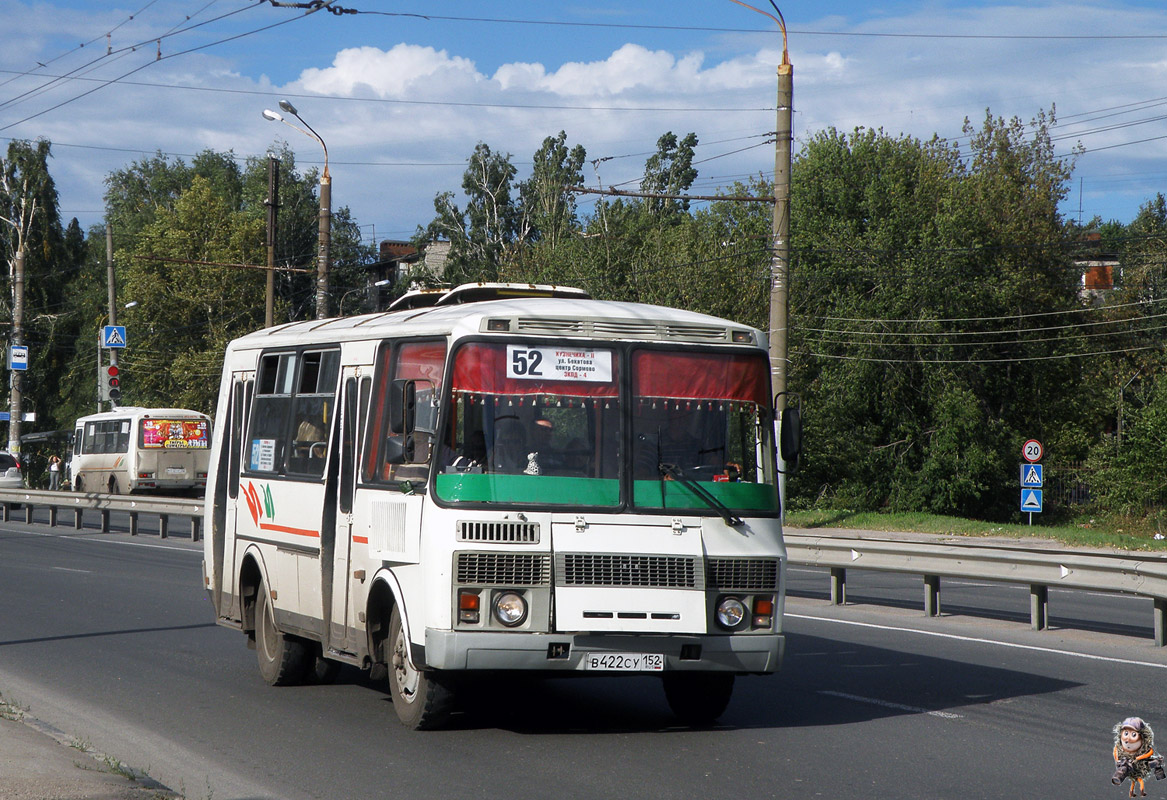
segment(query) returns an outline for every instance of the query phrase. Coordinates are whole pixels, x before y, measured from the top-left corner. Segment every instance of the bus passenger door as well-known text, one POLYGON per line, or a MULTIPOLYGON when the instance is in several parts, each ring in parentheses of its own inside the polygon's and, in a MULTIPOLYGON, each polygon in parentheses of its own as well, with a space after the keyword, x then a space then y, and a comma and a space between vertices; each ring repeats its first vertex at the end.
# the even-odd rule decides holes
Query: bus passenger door
POLYGON ((336 500, 337 510, 335 517, 335 543, 328 644, 331 648, 351 652, 355 652, 355 628, 352 621, 351 584, 353 578, 351 571, 353 523, 353 501, 355 492, 361 410, 364 406, 359 395, 359 368, 345 368, 342 375, 341 415, 340 423, 338 483, 336 500))
MULTIPOLYGON (((229 593, 228 602, 218 605, 220 616, 233 619, 241 619, 241 613, 235 565, 235 558, 238 547, 236 538, 239 503, 240 473, 241 461, 255 375, 254 371, 234 373, 232 379, 230 408, 226 428, 223 432, 223 447, 228 449, 226 485, 227 500, 222 504, 224 511, 223 530, 223 542, 214 542, 215 568, 223 591, 229 593)), ((214 488, 208 487, 207 496, 208 500, 213 496, 214 488)))

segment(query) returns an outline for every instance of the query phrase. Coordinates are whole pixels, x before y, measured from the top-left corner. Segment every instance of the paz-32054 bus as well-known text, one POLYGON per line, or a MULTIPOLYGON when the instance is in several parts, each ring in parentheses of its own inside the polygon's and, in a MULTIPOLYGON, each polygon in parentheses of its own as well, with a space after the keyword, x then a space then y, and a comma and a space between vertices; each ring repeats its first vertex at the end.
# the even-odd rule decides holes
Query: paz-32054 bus
POLYGON ((658 674, 671 708, 684 720, 707 723, 725 711, 736 675, 772 673, 782 662, 785 552, 781 533, 775 417, 764 334, 715 317, 651 306, 591 300, 581 291, 557 287, 488 284, 407 295, 385 313, 277 326, 232 341, 225 355, 206 506, 204 579, 220 624, 243 631, 255 642, 261 675, 272 685, 327 679, 344 662, 388 678, 395 711, 408 727, 439 726, 451 708, 453 685, 470 692, 475 673, 517 670, 563 675, 658 674))

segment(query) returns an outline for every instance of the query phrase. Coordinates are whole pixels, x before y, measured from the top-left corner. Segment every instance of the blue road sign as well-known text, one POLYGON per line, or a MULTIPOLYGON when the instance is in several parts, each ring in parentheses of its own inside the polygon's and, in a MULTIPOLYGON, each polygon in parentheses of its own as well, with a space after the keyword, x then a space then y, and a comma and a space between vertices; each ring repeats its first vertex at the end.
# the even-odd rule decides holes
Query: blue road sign
POLYGON ((28 370, 28 347, 21 345, 12 345, 9 349, 9 369, 14 370, 28 370))
POLYGON ((116 348, 124 348, 127 346, 126 341, 126 330, 125 326, 105 325, 102 331, 102 347, 107 349, 116 348))
POLYGON ((1022 464, 1020 467, 1020 483, 1021 487, 1039 487, 1043 486, 1043 466, 1040 464, 1022 464))
POLYGON ((1020 509, 1022 512, 1041 513, 1043 505, 1043 491, 1040 489, 1026 488, 1022 488, 1021 495, 1020 509))

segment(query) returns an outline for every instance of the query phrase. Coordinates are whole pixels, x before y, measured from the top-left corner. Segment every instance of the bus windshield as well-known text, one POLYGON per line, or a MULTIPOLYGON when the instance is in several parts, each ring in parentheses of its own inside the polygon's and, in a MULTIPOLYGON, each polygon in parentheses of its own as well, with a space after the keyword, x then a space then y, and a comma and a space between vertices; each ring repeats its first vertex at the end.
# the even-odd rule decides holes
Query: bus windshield
POLYGON ((768 394, 768 366, 764 356, 654 349, 627 350, 593 346, 552 346, 512 343, 470 343, 455 351, 451 385, 445 401, 450 409, 438 456, 435 484, 438 497, 447 502, 616 507, 626 503, 643 510, 684 509, 717 514, 717 504, 736 510, 771 513, 779 509, 772 451, 772 417, 768 394), (625 396, 621 375, 630 372, 631 397, 625 396), (631 496, 622 499, 621 486, 630 486, 631 496))

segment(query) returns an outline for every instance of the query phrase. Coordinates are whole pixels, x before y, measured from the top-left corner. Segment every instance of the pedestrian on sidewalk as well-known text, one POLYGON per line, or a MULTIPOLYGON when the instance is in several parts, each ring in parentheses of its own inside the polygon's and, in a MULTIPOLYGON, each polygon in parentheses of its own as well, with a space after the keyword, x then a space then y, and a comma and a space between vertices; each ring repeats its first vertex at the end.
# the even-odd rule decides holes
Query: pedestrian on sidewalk
POLYGON ((59 490, 61 465, 61 459, 54 454, 49 457, 49 490, 59 490))

